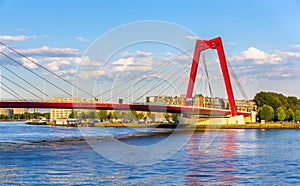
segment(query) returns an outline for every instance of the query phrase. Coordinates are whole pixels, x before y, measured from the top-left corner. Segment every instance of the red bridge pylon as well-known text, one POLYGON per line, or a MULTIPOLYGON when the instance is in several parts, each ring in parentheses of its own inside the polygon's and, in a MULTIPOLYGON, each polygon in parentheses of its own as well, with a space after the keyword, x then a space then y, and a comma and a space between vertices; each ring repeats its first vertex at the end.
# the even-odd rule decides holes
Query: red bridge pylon
MULTIPOLYGON (((201 51, 203 51, 207 49, 216 49, 217 51, 224 80, 227 94, 230 106, 232 116, 236 116, 237 114, 236 106, 235 104, 233 92, 229 74, 227 65, 224 51, 222 41, 220 37, 219 37, 209 40, 196 40, 196 44, 195 46, 193 59, 190 73, 190 77, 186 96, 186 99, 191 98, 193 93, 196 76, 197 75, 198 65, 200 57, 201 51)), ((186 105, 187 107, 190 103, 186 101, 186 105)))

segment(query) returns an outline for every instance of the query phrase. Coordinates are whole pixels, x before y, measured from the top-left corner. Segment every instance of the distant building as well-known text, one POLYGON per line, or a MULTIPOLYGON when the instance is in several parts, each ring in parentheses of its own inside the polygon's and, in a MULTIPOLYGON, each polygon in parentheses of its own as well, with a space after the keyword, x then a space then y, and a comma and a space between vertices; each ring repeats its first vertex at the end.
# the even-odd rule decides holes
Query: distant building
POLYGON ((50 119, 53 120, 68 118, 72 111, 72 109, 50 109, 50 119))
MULTIPOLYGON (((72 109, 67 109, 51 108, 50 111, 50 119, 53 120, 62 119, 66 119, 70 117, 68 116, 72 113, 72 109)), ((95 102, 98 100, 91 98, 74 98, 76 97, 66 98, 56 97, 51 99, 52 102, 78 102, 95 102)))
POLYGON ((29 108, 13 108, 14 115, 15 114, 23 114, 27 112, 29 112, 29 108))
MULTIPOLYGON (((212 108, 221 109, 228 109, 230 108, 228 99, 219 98, 217 97, 213 98, 209 97, 206 97, 201 94, 196 94, 195 96, 188 100, 187 101, 189 102, 191 106, 198 107, 212 108)), ((173 96, 152 96, 146 97, 146 103, 150 104, 179 105, 185 105, 186 100, 186 96, 181 94, 178 98, 178 96, 171 97, 173 96)), ((257 107, 255 102, 251 100, 235 100, 236 107, 238 111, 243 111, 247 112, 256 111, 257 107)))
MULTIPOLYGON (((184 97, 179 96, 181 97, 176 96, 172 97, 174 96, 150 96, 146 97, 146 103, 156 104, 163 105, 181 105, 182 103, 182 98, 184 97)), ((185 100, 185 97, 184 98, 185 100)))
POLYGON ((0 112, 1 116, 2 114, 6 116, 12 116, 14 114, 14 110, 11 108, 0 108, 0 112))

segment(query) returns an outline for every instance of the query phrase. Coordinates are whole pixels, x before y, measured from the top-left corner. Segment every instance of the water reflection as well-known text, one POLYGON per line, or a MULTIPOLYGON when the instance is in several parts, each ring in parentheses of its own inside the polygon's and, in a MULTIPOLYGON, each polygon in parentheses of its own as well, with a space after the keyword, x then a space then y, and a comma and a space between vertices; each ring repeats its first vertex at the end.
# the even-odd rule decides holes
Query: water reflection
POLYGON ((219 176, 221 179, 220 184, 228 185, 235 184, 236 184, 238 177, 238 175, 234 173, 236 169, 234 163, 233 163, 236 158, 235 154, 236 150, 236 142, 237 144, 236 136, 236 132, 235 130, 231 130, 224 133, 224 139, 221 144, 222 146, 223 161, 219 161, 222 162, 222 163, 219 170, 218 171, 220 175, 219 176))
MULTIPOLYGON (((236 184, 239 177, 236 173, 237 173, 236 168, 234 163, 236 156, 235 157, 237 139, 236 141, 236 130, 231 130, 233 131, 228 131, 219 133, 213 143, 209 147, 206 151, 199 150, 199 143, 203 137, 203 133, 196 132, 191 138, 189 142, 186 146, 187 154, 184 160, 188 162, 187 171, 185 177, 186 181, 186 185, 201 185, 208 182, 210 183, 226 185, 236 184)), ((210 131, 213 136, 216 131, 210 131)))
MULTIPOLYGON (((28 126, 16 124, 13 128, 11 123, 0 123, 0 185, 31 185, 35 184, 44 185, 142 185, 234 185, 299 185, 300 181, 299 173, 300 167, 300 130, 226 130, 198 132, 194 133, 185 147, 172 157, 153 165, 138 167, 119 165, 102 157, 92 149, 81 137, 79 132, 73 129, 48 127, 28 126), (33 133, 38 133, 39 135, 29 137, 33 133)), ((140 145, 153 143, 165 139, 165 135, 159 134, 141 138, 130 138, 134 144, 140 145)), ((130 134, 127 129, 119 129, 111 128, 112 134, 130 134)), ((93 128, 91 134, 97 138, 103 136, 100 128, 93 128)), ((176 140, 181 140, 184 133, 176 135, 176 140)), ((109 150, 113 146, 107 146, 102 150, 109 150)), ((149 158, 149 154, 144 154, 143 158, 149 158)), ((131 158, 125 156, 124 159, 131 158)))
POLYGON ((187 181, 185 185, 201 185, 200 183, 201 179, 201 175, 199 173, 199 167, 203 165, 204 164, 203 159, 198 158, 200 157, 202 153, 199 150, 199 138, 200 134, 198 133, 194 133, 189 141, 186 146, 188 156, 185 157, 185 161, 189 162, 188 168, 188 172, 185 176, 185 178, 187 181))

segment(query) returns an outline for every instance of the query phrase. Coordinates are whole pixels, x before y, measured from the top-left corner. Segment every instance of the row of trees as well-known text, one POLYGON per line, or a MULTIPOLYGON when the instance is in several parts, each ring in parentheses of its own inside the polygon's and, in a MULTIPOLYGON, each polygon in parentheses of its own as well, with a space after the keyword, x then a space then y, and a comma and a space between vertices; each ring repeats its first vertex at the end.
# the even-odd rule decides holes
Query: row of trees
POLYGON ((7 115, 2 114, 0 115, 0 119, 5 120, 9 120, 13 119, 15 120, 32 119, 39 119, 41 117, 46 117, 44 118, 49 119, 50 117, 50 113, 29 113, 25 112, 27 113, 19 114, 7 115))
POLYGON ((258 107, 258 115, 260 119, 268 121, 272 120, 273 121, 300 121, 300 101, 297 97, 291 96, 285 96, 282 94, 277 93, 273 92, 260 92, 255 95, 254 100, 256 103, 258 107))
MULTIPOLYGON (((148 119, 153 121, 155 120, 155 116, 149 112, 143 113, 145 112, 128 111, 116 110, 112 112, 110 111, 105 110, 101 110, 95 111, 96 110, 82 111, 77 111, 72 110, 71 115, 70 113, 69 118, 76 118, 81 120, 90 119, 99 119, 102 121, 110 120, 115 119, 120 119, 124 121, 144 120, 148 119)), ((163 115, 167 121, 176 121, 178 116, 178 114, 171 114, 167 113, 163 115)))

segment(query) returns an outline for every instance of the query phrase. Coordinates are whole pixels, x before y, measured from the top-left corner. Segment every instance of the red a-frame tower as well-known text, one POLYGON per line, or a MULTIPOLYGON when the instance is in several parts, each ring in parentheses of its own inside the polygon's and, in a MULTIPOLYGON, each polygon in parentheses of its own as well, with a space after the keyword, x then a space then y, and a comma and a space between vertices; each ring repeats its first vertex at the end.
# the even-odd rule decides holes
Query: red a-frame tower
MULTIPOLYGON (((197 73, 198 65, 200 57, 201 51, 203 51, 207 49, 216 49, 218 54, 219 59, 224 80, 227 94, 230 106, 232 116, 236 116, 237 114, 236 106, 235 104, 233 92, 231 84, 228 70, 224 51, 221 38, 219 37, 209 40, 196 40, 196 42, 193 59, 190 73, 190 77, 186 96, 187 99, 192 97, 194 86, 195 81, 197 73)), ((186 101, 186 105, 189 105, 188 101, 187 103, 186 101)))

